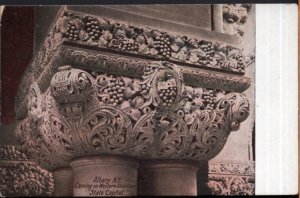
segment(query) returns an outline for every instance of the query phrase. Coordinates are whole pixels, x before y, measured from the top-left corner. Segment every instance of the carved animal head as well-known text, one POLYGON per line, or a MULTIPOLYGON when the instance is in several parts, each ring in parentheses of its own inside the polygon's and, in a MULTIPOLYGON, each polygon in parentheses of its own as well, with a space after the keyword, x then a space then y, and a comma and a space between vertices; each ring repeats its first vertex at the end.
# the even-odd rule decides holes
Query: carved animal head
POLYGON ((225 107, 225 109, 227 105, 227 118, 228 120, 231 124, 231 130, 233 130, 234 131, 239 129, 239 127, 240 123, 244 121, 249 115, 249 110, 250 112, 249 106, 249 102, 245 96, 244 94, 234 93, 229 93, 231 94, 227 94, 225 98, 219 105, 219 107, 225 107))
POLYGON ((79 103, 85 100, 86 97, 90 94, 92 90, 93 78, 86 72, 82 70, 76 69, 72 69, 71 66, 64 66, 59 68, 59 72, 56 73, 51 80, 50 89, 53 96, 55 100, 59 103, 79 103))

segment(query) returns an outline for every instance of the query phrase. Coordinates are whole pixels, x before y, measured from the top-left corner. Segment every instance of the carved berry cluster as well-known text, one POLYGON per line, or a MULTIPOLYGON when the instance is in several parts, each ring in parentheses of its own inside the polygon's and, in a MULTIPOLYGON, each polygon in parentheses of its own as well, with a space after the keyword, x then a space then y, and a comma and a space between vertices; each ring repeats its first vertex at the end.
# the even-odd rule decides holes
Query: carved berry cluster
POLYGON ((100 36, 102 31, 101 30, 99 22, 97 19, 89 16, 83 18, 84 26, 84 27, 87 32, 89 36, 92 40, 98 40, 100 36))
POLYGON ((202 95, 203 102, 205 109, 211 110, 215 108, 216 98, 216 90, 210 89, 208 89, 204 91, 202 95))
POLYGON ((215 51, 211 42, 200 41, 199 43, 199 47, 205 52, 205 56, 200 57, 200 62, 205 63, 203 64, 207 64, 212 61, 213 61, 213 58, 215 54, 215 51))
POLYGON ((164 107, 169 106, 170 106, 174 103, 177 93, 177 87, 169 87, 165 89, 162 89, 158 90, 159 97, 160 97, 163 102, 162 106, 163 105, 164 107))
POLYGON ((236 58, 237 62, 237 69, 240 71, 244 71, 245 67, 244 68, 245 63, 244 65, 244 59, 241 53, 237 54, 235 58, 236 58))
POLYGON ((154 47, 157 51, 158 49, 158 54, 168 58, 171 56, 171 51, 170 44, 171 46, 170 37, 168 34, 164 34, 160 33, 155 37, 154 47))
POLYGON ((79 37, 80 29, 76 26, 77 25, 72 22, 74 21, 69 21, 67 25, 68 26, 67 28, 67 32, 63 35, 67 38, 71 40, 75 40, 73 41, 79 40, 79 37))
POLYGON ((116 104, 121 104, 124 100, 124 94, 125 84, 123 80, 121 79, 112 79, 107 87, 104 89, 104 93, 106 93, 109 95, 109 99, 107 98, 102 98, 103 102, 108 102, 108 103, 113 105, 114 106, 118 105, 116 104))
POLYGON ((119 49, 129 51, 138 51, 139 47, 139 44, 138 43, 134 41, 135 42, 121 42, 119 46, 119 49))

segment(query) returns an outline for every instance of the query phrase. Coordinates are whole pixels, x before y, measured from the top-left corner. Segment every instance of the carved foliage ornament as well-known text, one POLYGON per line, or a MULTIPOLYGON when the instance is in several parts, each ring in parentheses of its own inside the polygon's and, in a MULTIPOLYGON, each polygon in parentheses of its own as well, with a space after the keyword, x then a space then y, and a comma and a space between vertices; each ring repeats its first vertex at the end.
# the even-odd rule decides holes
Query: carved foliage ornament
POLYGON ((82 70, 72 68, 65 66, 53 76, 50 87, 43 95, 33 94, 41 101, 38 111, 34 111, 20 124, 16 134, 23 142, 23 144, 40 163, 47 167, 53 168, 65 165, 73 158, 88 154, 99 154, 103 153, 118 154, 156 159, 183 159, 206 160, 212 158, 221 150, 225 143, 230 131, 238 129, 240 123, 246 119, 249 113, 249 103, 243 94, 203 88, 194 88, 187 86, 183 83, 183 76, 177 66, 168 62, 154 62, 145 69, 142 79, 129 78, 122 76, 112 76, 95 72, 90 74, 82 70))
POLYGON ((211 190, 213 195, 254 195, 255 191, 255 183, 254 176, 252 177, 243 176, 229 175, 209 175, 208 177, 209 183, 208 181, 208 186, 211 190))
POLYGON ((64 38, 69 41, 104 48, 135 54, 152 57, 159 58, 162 60, 169 60, 182 62, 199 66, 241 73, 244 73, 245 65, 245 58, 240 49, 221 43, 192 38, 184 35, 176 34, 169 32, 165 32, 151 28, 135 26, 112 20, 89 15, 84 15, 74 12, 66 11, 63 33, 64 38))
POLYGON ((53 192, 54 186, 53 179, 51 173, 43 169, 34 163, 28 160, 27 156, 25 154, 19 147, 15 146, 1 146, 0 149, 0 196, 51 196, 53 192))
POLYGON ((209 164, 208 177, 208 181, 207 185, 211 190, 213 195, 254 195, 255 191, 255 177, 254 164, 250 163, 249 164, 233 163, 222 163, 210 162, 209 164))

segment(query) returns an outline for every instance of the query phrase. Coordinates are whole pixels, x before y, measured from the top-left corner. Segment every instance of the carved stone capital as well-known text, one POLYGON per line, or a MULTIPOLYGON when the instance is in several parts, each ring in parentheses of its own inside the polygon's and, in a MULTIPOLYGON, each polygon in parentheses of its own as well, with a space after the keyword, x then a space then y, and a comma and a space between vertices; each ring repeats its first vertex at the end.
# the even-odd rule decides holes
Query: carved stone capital
POLYGON ((25 153, 17 146, 1 146, 0 149, 0 195, 3 196, 51 196, 53 192, 54 188, 53 183, 53 179, 51 173, 43 169, 39 166, 33 162, 29 160, 25 153))
POLYGON ((39 101, 34 105, 29 105, 30 109, 28 117, 23 120, 18 127, 16 134, 21 141, 23 145, 40 164, 49 169, 66 166, 72 158, 95 154, 114 154, 137 157, 143 159, 181 159, 204 160, 210 159, 220 152, 223 147, 230 132, 238 129, 240 123, 244 121, 249 114, 249 103, 246 97, 240 93, 197 87, 192 87, 185 84, 184 76, 178 66, 170 62, 158 61, 146 65, 140 78, 129 78, 122 75, 112 75, 75 69, 68 66, 61 67, 51 80, 50 86, 42 95, 36 86, 32 85, 32 94, 28 94, 32 101, 39 101))

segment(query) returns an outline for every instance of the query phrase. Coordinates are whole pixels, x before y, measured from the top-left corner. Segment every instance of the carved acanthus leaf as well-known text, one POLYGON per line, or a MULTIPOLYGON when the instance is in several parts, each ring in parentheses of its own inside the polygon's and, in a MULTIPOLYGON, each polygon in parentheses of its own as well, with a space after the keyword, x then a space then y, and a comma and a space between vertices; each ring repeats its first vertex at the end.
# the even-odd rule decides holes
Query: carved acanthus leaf
MULTIPOLYGON (((67 165, 72 158, 90 154, 110 153, 156 159, 183 159, 208 160, 215 156, 223 147, 230 132, 237 129, 240 123, 246 119, 249 113, 249 103, 243 94, 204 88, 195 88, 185 85, 181 71, 176 65, 168 62, 154 62, 145 67, 142 78, 129 78, 119 75, 111 75, 99 73, 90 74, 85 71, 64 66, 53 76, 50 87, 43 95, 31 94, 38 98, 33 101, 42 101, 30 106, 29 115, 19 126, 16 132, 23 145, 38 162, 49 169, 67 165)), ((38 87, 35 87, 35 91, 39 94, 38 87)))

